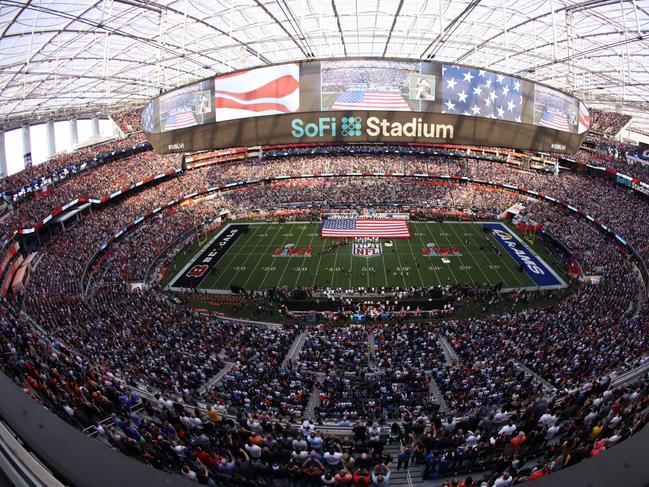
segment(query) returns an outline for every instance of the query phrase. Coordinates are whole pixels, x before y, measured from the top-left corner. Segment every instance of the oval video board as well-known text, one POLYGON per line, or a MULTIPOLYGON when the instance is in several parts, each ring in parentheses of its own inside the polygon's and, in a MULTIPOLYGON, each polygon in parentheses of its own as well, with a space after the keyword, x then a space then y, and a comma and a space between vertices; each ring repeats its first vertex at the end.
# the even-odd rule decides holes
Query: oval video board
POLYGON ((567 153, 575 153, 590 125, 590 115, 584 103, 569 94, 515 76, 468 66, 437 62, 362 58, 352 59, 313 60, 248 69, 214 77, 170 91, 152 100, 142 112, 142 127, 157 152, 180 152, 246 146, 299 143, 358 142, 453 143, 567 153))

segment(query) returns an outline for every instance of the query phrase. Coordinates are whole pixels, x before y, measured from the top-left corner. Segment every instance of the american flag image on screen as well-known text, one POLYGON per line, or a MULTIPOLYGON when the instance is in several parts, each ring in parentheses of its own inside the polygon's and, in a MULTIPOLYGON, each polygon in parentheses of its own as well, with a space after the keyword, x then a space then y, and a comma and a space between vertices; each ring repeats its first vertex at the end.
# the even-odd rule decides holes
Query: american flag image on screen
POLYGON ((299 65, 294 63, 284 65, 272 66, 248 70, 216 77, 214 81, 214 104, 216 121, 229 120, 233 119, 295 112, 299 110, 300 99, 299 80, 299 65))
POLYGON ((498 73, 468 67, 444 64, 442 68, 442 113, 481 117, 521 123, 521 118, 523 101, 522 90, 522 83, 520 79, 498 73))
POLYGON ((356 91, 347 91, 340 94, 331 107, 331 110, 378 110, 401 111, 406 111, 410 110, 409 104, 400 93, 391 93, 356 91))
POLYGON ((154 117, 154 102, 150 102, 143 110, 141 116, 141 122, 143 130, 147 133, 152 133, 154 129, 155 118, 154 117))
POLYGON ((390 220, 336 219, 324 220, 321 229, 321 236, 324 238, 362 238, 366 237, 375 238, 411 238, 407 220, 390 220))
POLYGON ((569 124, 568 119, 566 115, 561 113, 548 112, 544 112, 539 121, 537 125, 550 128, 557 130, 564 131, 569 131, 569 124))
POLYGON ((173 113, 168 115, 165 122, 163 131, 167 131, 172 130, 194 126, 198 123, 192 111, 184 111, 182 112, 173 113))

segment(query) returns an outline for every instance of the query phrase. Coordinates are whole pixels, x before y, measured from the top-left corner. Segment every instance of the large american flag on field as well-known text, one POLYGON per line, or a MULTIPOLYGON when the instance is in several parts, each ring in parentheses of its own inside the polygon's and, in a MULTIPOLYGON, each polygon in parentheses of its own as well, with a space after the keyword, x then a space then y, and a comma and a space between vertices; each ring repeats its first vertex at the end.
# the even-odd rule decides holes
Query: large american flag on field
POLYGON ((259 68, 220 76, 214 79, 214 101, 216 121, 294 112, 298 111, 300 102, 299 79, 299 64, 289 64, 259 68))
POLYGON ((521 122, 523 98, 522 93, 522 83, 520 79, 488 71, 460 66, 444 64, 442 68, 442 113, 456 114, 468 116, 473 116, 517 122, 521 122))
POLYGON ((356 238, 368 237, 387 238, 410 238, 411 235, 409 231, 408 222, 405 220, 341 219, 330 219, 323 222, 321 229, 321 236, 324 238, 345 238, 349 237, 356 238))
POLYGON ((184 111, 171 114, 167 116, 164 126, 163 131, 167 131, 172 130, 189 127, 199 124, 198 123, 192 111, 184 111))
POLYGON ((331 110, 378 110, 401 111, 406 111, 410 110, 409 104, 400 93, 391 93, 356 91, 347 91, 340 94, 331 107, 331 110))

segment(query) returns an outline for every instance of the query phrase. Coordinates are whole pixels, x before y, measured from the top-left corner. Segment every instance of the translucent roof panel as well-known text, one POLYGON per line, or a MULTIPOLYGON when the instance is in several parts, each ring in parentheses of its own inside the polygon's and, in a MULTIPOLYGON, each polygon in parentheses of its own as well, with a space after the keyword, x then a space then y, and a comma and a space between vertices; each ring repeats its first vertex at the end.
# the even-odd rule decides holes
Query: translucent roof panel
POLYGON ((299 59, 356 56, 416 58, 468 64, 515 74, 572 92, 592 106, 633 114, 635 128, 649 133, 649 0, 508 0, 334 0, 325 2, 313 0, 151 0, 41 0, 23 1, 1 0, 0 13, 0 124, 8 127, 39 119, 93 114, 141 104, 158 93, 215 74, 243 68, 299 59))

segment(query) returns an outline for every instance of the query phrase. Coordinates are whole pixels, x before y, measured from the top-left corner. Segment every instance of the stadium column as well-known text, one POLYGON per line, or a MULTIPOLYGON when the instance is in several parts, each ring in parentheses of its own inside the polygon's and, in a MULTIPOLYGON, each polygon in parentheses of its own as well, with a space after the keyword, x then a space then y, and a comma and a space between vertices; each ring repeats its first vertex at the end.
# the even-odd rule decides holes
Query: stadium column
POLYGON ((99 135, 99 120, 96 116, 92 118, 91 123, 91 137, 98 137, 99 135))
POLYGON ((31 166, 31 148, 30 129, 30 125, 25 125, 21 127, 22 133, 23 157, 24 167, 31 166))
POLYGON ((54 122, 50 119, 46 124, 46 130, 47 152, 47 158, 51 157, 56 153, 55 144, 55 139, 54 122))
POLYGON ((0 179, 7 177, 7 163, 5 149, 5 136, 4 131, 0 130, 0 179))
POLYGON ((71 146, 76 146, 78 143, 78 130, 77 119, 73 118, 69 120, 69 132, 70 142, 71 146))

